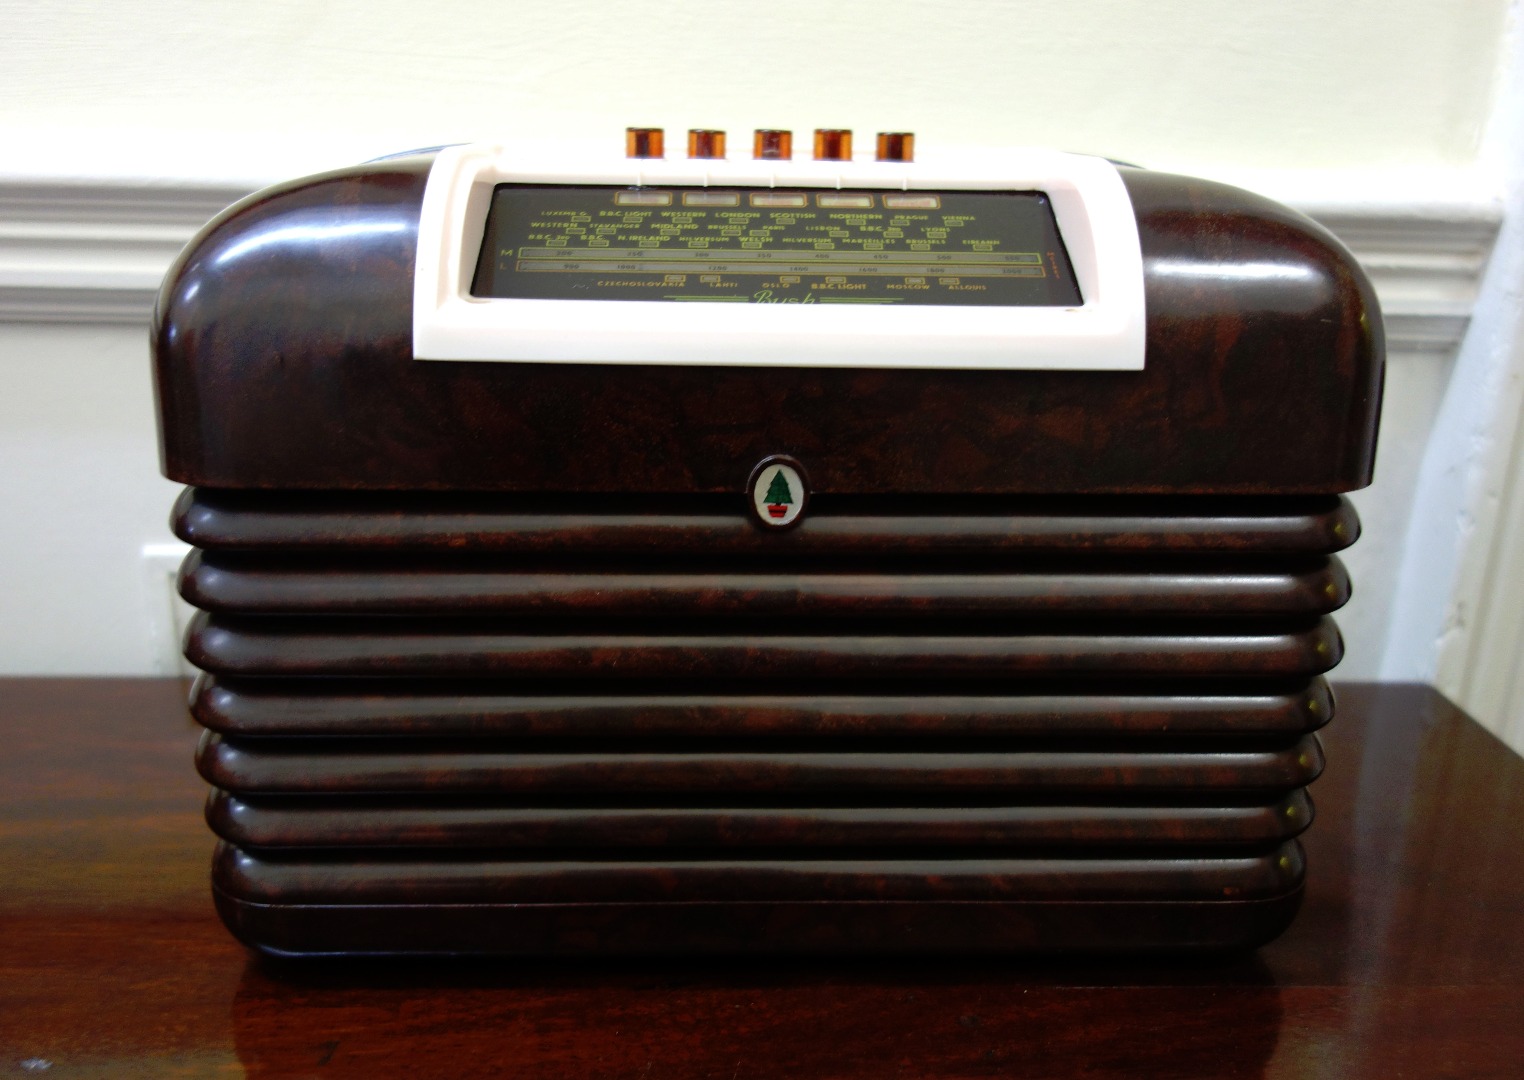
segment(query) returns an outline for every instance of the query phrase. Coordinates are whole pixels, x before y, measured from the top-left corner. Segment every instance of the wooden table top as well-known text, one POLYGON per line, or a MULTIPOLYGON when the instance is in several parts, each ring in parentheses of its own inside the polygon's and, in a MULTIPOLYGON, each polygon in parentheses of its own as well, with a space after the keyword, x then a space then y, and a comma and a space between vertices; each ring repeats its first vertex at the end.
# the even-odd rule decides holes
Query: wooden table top
POLYGON ((1319 817, 1305 839, 1310 872, 1304 909, 1289 933, 1253 956, 1203 961, 843 960, 271 962, 252 957, 216 921, 207 886, 212 837, 200 817, 205 790, 189 763, 198 732, 186 716, 178 680, 2 679, 0 689, 0 1075, 95 1076, 721 1077, 980 1076, 1193 1077, 1519 1077, 1524 1069, 1524 761, 1431 690, 1416 686, 1341 685, 1339 714, 1323 735, 1330 765, 1313 789, 1319 817))

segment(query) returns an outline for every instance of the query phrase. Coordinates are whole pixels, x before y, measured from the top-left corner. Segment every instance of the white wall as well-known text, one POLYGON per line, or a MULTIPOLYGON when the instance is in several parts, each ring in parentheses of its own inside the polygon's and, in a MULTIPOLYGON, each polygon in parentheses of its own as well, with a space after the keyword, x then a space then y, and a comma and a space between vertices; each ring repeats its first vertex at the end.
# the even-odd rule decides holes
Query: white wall
POLYGON ((1486 121, 1495 50, 1507 5, 1499 0, 1292 0, 1260 4, 1120 0, 916 2, 912 0, 712 0, 643 4, 596 0, 498 2, 146 0, 131 3, 4 0, 0 16, 0 125, 38 130, 97 129, 142 140, 130 156, 145 171, 188 157, 209 134, 222 161, 263 176, 265 154, 281 143, 294 158, 332 140, 340 157, 503 134, 575 134, 614 139, 628 123, 692 126, 909 129, 941 142, 1051 145, 1162 166, 1373 167, 1469 164, 1486 121))
POLYGON ((0 325, 0 512, 0 671, 11 673, 167 673, 159 626, 163 596, 149 591, 140 554, 144 543, 169 539, 166 516, 178 487, 159 476, 145 328, 0 325))
POLYGON ((1482 145, 1480 166, 1499 175, 1503 202, 1502 227, 1473 318, 1446 385, 1419 473, 1381 675, 1392 678, 1417 678, 1434 683, 1524 753, 1524 30, 1516 4, 1506 47, 1503 83, 1482 145))
MULTIPOLYGON (((626 124, 727 127, 738 144, 756 127, 914 129, 924 145, 1035 142, 1242 182, 1317 213, 1351 243, 1376 274, 1395 342, 1376 487, 1359 496, 1367 536, 1349 557, 1358 596, 1342 620, 1351 647, 1345 677, 1422 677, 1436 650, 1427 622, 1406 614, 1401 662, 1390 662, 1394 597, 1428 552, 1404 552, 1437 417, 1497 223, 1503 169, 1489 142, 1504 31, 1517 4, 1501 0, 1297 0, 1261 5, 1099 0, 1043 5, 1008 0, 637 4, 567 0, 557 4, 372 2, 0 3, 0 444, 0 672, 128 672, 164 669, 163 609, 136 560, 142 546, 163 541, 172 486, 157 476, 144 328, 147 288, 173 249, 220 199, 268 181, 407 147, 482 137, 577 136, 617 149, 626 124)), ((1454 544, 1437 553, 1448 573, 1464 556, 1454 544)))

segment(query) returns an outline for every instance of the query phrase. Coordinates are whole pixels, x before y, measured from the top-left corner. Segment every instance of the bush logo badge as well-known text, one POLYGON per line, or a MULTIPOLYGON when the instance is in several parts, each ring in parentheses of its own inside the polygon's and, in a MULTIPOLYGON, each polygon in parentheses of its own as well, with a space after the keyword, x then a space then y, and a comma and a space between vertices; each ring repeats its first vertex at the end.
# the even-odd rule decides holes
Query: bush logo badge
POLYGON ((785 528, 796 524, 802 516, 808 496, 802 470, 797 462, 790 458, 775 456, 764 460, 752 472, 749 485, 749 491, 752 507, 757 520, 765 526, 772 528, 785 528))

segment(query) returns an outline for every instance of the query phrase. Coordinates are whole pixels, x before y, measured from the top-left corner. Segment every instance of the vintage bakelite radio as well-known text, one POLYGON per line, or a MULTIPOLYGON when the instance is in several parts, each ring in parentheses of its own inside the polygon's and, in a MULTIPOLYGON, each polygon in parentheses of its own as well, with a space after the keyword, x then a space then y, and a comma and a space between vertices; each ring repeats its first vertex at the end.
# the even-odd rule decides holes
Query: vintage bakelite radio
POLYGON ((180 587, 199 612, 186 637, 214 833, 214 902, 233 934, 268 953, 1016 952, 1223 949, 1261 944, 1289 925, 1303 892, 1305 830, 1341 640, 1329 616, 1350 594, 1337 557, 1359 529, 1344 493, 1370 482, 1383 370, 1381 319, 1368 280, 1337 240, 1300 214, 1232 187, 1040 150, 914 160, 909 136, 881 135, 876 153, 852 157, 849 132, 819 131, 813 154, 792 155, 788 132, 758 132, 754 156, 725 157, 721 132, 692 132, 688 156, 662 157, 660 131, 631 130, 628 152, 584 159, 517 147, 461 146, 385 159, 263 190, 210 222, 170 270, 156 309, 154 343, 165 474, 188 486, 173 512, 176 533, 193 546, 180 587))

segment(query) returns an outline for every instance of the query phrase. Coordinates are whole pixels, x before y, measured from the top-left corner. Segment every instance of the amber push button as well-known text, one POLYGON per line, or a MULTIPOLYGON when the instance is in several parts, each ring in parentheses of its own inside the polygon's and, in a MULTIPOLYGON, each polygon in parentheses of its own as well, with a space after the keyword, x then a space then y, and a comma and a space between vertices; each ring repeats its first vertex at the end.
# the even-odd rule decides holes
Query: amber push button
POLYGON ((754 134, 754 158, 764 160, 788 160, 792 158, 792 132, 788 130, 774 129, 757 129, 754 134))
POLYGON ((630 127, 626 133, 626 153, 628 158, 664 158, 664 130, 660 128, 642 128, 630 127))
POLYGON ((852 131, 847 129, 816 129, 814 135, 814 159, 826 161, 839 161, 850 160, 852 156, 852 131))
POLYGON ((688 157, 699 159, 723 159, 726 155, 726 134, 723 130, 693 129, 688 132, 688 157))
POLYGON ((876 159, 881 162, 913 162, 914 134, 907 132, 880 132, 877 136, 876 159))

